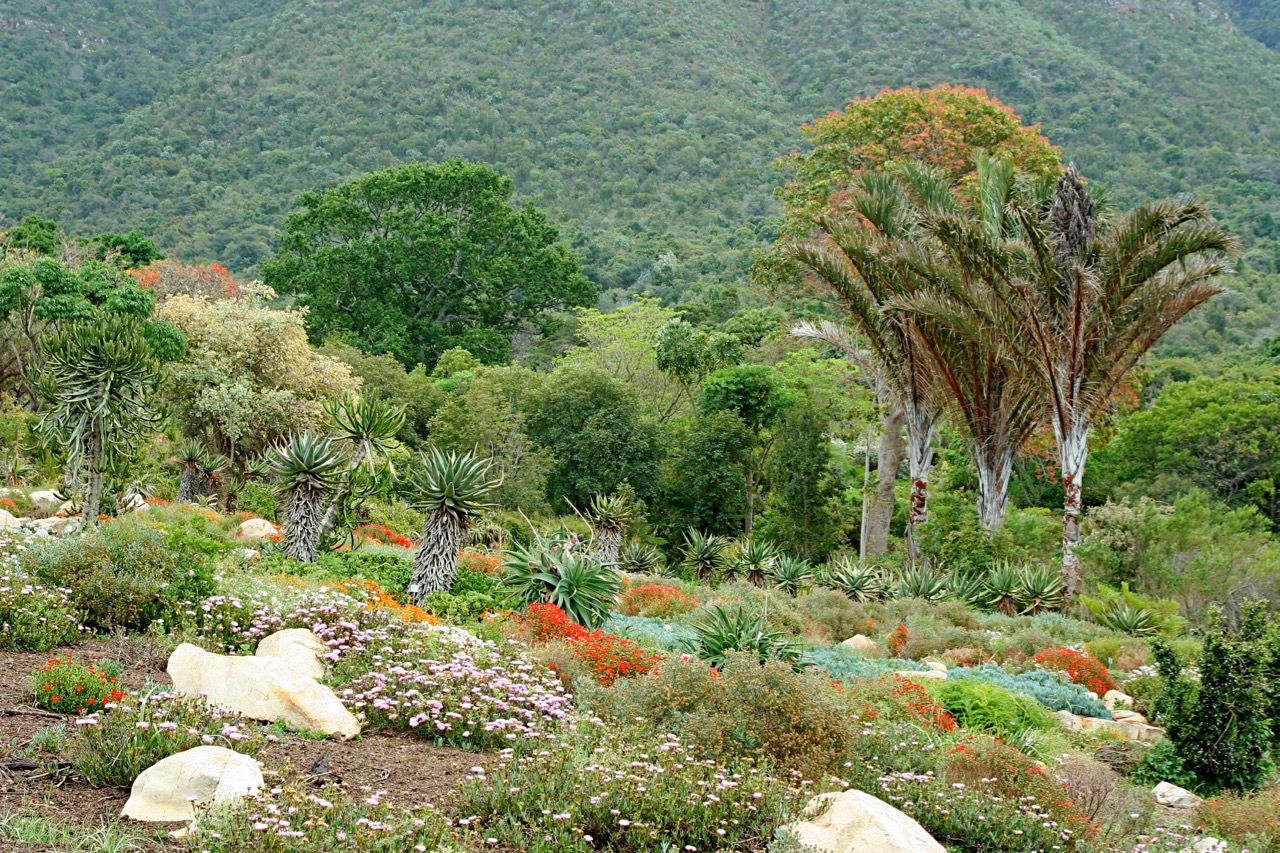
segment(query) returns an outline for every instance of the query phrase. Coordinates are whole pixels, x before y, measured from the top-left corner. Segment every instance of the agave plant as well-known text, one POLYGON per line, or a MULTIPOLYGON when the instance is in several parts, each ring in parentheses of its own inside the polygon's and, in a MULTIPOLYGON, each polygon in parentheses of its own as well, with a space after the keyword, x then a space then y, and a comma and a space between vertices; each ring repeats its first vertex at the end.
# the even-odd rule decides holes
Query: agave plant
POLYGON ((243 482, 255 482, 269 479, 272 474, 272 461, 269 455, 264 453, 251 458, 240 467, 239 479, 243 482))
POLYGON ((984 608, 987 603, 987 593, 986 580, 983 575, 967 571, 955 570, 946 579, 947 593, 953 598, 971 608, 984 608))
POLYGON ((902 570, 898 577, 898 595, 905 598, 918 598, 930 601, 936 601, 942 599, 947 593, 947 587, 945 578, 925 565, 914 564, 902 570))
POLYGON ((418 467, 414 470, 413 483, 418 492, 417 506, 426 512, 420 546, 415 556, 409 591, 415 604, 421 605, 423 599, 432 592, 451 589, 457 572, 457 560, 471 521, 489 506, 485 501, 486 495, 499 484, 489 477, 490 462, 477 459, 470 454, 445 453, 434 447, 420 455, 418 467))
POLYGON ((1155 635, 1160 629, 1160 616, 1152 610, 1121 601, 1115 601, 1097 616, 1099 623, 1113 630, 1137 636, 1155 635))
POLYGON ((701 581, 706 582, 719 575, 726 564, 726 551, 729 543, 721 536, 704 534, 693 528, 686 531, 682 565, 688 569, 701 581))
POLYGON ((588 518, 594 528, 591 546, 592 554, 602 563, 613 566, 618 564, 619 550, 625 529, 632 516, 633 508, 625 496, 619 495, 608 496, 596 495, 592 500, 588 509, 588 518))
POLYGON ((888 596, 889 590, 880 572, 873 568, 859 565, 847 557, 841 555, 832 562, 826 574, 825 583, 842 592, 851 600, 857 602, 867 602, 880 600, 888 596))
POLYGON ((737 556, 722 573, 727 579, 733 576, 742 576, 751 583, 758 586, 763 586, 765 579, 769 577, 779 556, 778 548, 766 541, 753 539, 745 539, 740 542, 737 556))
POLYGON ((725 666, 728 652, 737 651, 755 654, 761 663, 769 659, 779 659, 797 666, 802 650, 783 631, 769 628, 765 614, 746 610, 740 607, 731 611, 719 606, 710 606, 701 619, 691 625, 692 634, 683 644, 686 651, 718 667, 725 666))
POLYGON ((274 466, 278 491, 282 499, 281 514, 283 533, 281 552, 286 556, 305 562, 314 562, 319 549, 325 498, 332 490, 340 474, 342 458, 329 439, 308 431, 294 435, 277 451, 274 466))
POLYGON ((208 450, 204 445, 197 441, 188 439, 182 445, 179 458, 182 467, 177 498, 179 502, 192 503, 201 498, 216 494, 218 490, 218 481, 227 468, 227 462, 225 458, 208 450))
POLYGON ((621 578, 617 571, 590 556, 562 548, 547 547, 545 542, 540 542, 530 548, 516 547, 510 550, 503 562, 504 580, 525 603, 546 602, 558 606, 574 621, 591 630, 598 628, 607 618, 622 584, 621 578))
POLYGON ((814 580, 814 575, 810 566, 806 561, 794 558, 788 555, 782 555, 777 558, 770 571, 769 578, 775 589, 781 590, 792 596, 797 595, 800 590, 810 585, 814 580))
POLYGON ((652 573, 660 573, 665 566, 662 556, 654 547, 638 542, 631 542, 623 545, 619 552, 618 565, 620 570, 631 574, 652 573))
POLYGON ((985 579, 985 604, 987 608, 1009 615, 1015 615, 1020 608, 1023 587, 1021 574, 1015 566, 1000 560, 992 566, 985 579))
POLYGON ((1033 615, 1041 612, 1061 610, 1066 602, 1066 587, 1060 571, 1054 567, 1025 567, 1020 573, 1019 613, 1033 615))

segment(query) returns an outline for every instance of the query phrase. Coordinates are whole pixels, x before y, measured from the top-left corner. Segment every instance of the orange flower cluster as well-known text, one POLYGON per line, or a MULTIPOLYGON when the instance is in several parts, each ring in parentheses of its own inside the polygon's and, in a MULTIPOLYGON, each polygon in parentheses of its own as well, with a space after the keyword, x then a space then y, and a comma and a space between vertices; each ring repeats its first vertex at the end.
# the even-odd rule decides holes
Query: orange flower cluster
POLYGON ((0 499, 0 506, 4 506, 10 509, 17 509, 17 504, 13 499, 6 497, 0 499))
POLYGON ((45 665, 35 669, 34 673, 44 673, 44 677, 35 679, 39 684, 33 684, 39 706, 58 713, 73 713, 82 715, 102 708, 105 704, 123 699, 126 694, 112 686, 117 681, 116 677, 107 675, 92 665, 84 665, 75 662, 69 652, 65 657, 49 659, 45 665))
POLYGON ((435 616, 411 603, 402 603, 374 581, 359 579, 351 579, 344 581, 326 584, 321 588, 333 590, 341 594, 365 598, 364 610, 382 611, 408 622, 424 622, 434 625, 440 624, 435 616))
POLYGON ((1083 686, 1100 696, 1118 688, 1105 664, 1089 655, 1067 648, 1057 647, 1044 650, 1033 657, 1033 661, 1044 669, 1066 674, 1071 682, 1083 686))
POLYGON ((663 618, 667 618, 691 611, 697 607, 698 601, 674 587, 666 585, 648 583, 632 587, 622 595, 619 604, 619 610, 623 615, 663 618))
POLYGON ((357 542, 361 541, 372 542, 380 544, 393 545, 412 550, 418 546, 413 540, 391 529, 385 525, 369 523, 361 525, 353 530, 352 535, 357 542))
POLYGON ((888 638, 887 645, 890 652, 894 657, 900 657, 908 641, 908 630, 905 625, 900 624, 894 630, 888 638))
POLYGON ((569 618, 565 611, 555 605, 544 603, 529 604, 517 618, 517 631, 533 644, 543 644, 562 640, 567 641, 578 639, 586 635, 586 629, 569 618))
POLYGON ((570 650, 578 660, 590 666, 597 681, 604 686, 611 686, 618 678, 644 674, 652 670, 660 660, 660 656, 647 652, 634 641, 596 630, 570 642, 570 650))
POLYGON ((491 575, 501 573, 501 561, 499 557, 464 548, 459 555, 458 569, 475 572, 483 572, 491 575))

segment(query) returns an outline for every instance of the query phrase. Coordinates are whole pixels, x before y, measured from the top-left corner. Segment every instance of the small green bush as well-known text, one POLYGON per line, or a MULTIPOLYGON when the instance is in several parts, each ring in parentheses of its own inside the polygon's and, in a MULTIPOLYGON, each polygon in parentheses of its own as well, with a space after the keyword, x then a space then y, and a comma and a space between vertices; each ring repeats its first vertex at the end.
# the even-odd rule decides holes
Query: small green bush
POLYGON ((654 617, 625 616, 613 611, 602 627, 605 632, 636 641, 647 648, 674 652, 684 650, 695 635, 687 625, 654 617))
POLYGON ((975 667, 952 667, 949 671, 949 681, 975 680, 994 684, 1011 692, 1029 697, 1050 710, 1058 711, 1065 710, 1079 715, 1110 719, 1111 715, 1095 695, 1082 686, 1068 681, 1057 673, 1045 670, 1033 670, 1021 673, 1011 673, 991 664, 983 664, 975 667))
POLYGON ((102 709, 107 703, 124 697, 123 693, 116 689, 118 676, 101 668, 77 662, 68 654, 61 658, 52 659, 35 669, 28 677, 28 689, 36 696, 36 706, 56 713, 69 714, 82 714, 102 709))
POLYGON ((904 671, 924 671, 930 668, 925 664, 905 659, 876 659, 870 658, 842 646, 811 649, 802 656, 801 661, 829 679, 846 682, 904 671))
POLYGON ((365 545, 351 551, 328 551, 317 556, 316 564, 335 580, 366 579, 374 581, 399 601, 408 601, 407 590, 413 567, 413 552, 394 546, 365 545))
POLYGON ((991 682, 974 679, 949 680, 941 684, 932 692, 960 725, 968 729, 988 733, 1009 741, 1022 740, 1028 732, 1035 730, 1048 730, 1054 728, 1055 722, 1043 706, 1028 697, 1016 694, 991 682))
POLYGON ((199 601, 213 592, 213 561, 207 553, 190 545, 184 538, 166 534, 152 525, 129 518, 95 525, 79 537, 33 544, 22 556, 22 569, 46 582, 68 589, 73 605, 85 615, 86 626, 106 630, 125 629, 142 630, 158 619, 167 619, 187 602, 199 601))
POLYGON ((831 642, 841 642, 857 634, 870 635, 874 622, 868 618, 864 609, 850 600, 845 594, 836 590, 817 589, 795 599, 794 606, 805 615, 806 620, 820 627, 825 639, 831 642))
POLYGON ((17 572, 0 573, 0 649, 43 651, 73 640, 80 632, 80 615, 71 602, 65 590, 41 585, 33 578, 17 572))
POLYGON ((278 501, 275 487, 272 483, 261 481, 248 481, 237 486, 235 492, 235 508, 239 511, 251 513, 256 516, 268 520, 275 520, 278 507, 278 501))

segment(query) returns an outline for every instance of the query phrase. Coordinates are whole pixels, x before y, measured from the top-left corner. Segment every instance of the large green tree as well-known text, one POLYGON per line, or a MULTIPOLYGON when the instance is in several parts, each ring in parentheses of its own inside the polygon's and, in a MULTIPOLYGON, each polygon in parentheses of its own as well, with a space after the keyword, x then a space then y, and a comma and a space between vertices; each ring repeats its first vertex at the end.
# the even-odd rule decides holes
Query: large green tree
POLYGON ((418 362, 430 364, 446 349, 461 345, 491 363, 507 360, 511 335, 546 309, 585 304, 594 297, 595 286, 582 274, 578 257, 558 242, 557 230, 535 206, 513 207, 511 180, 485 165, 453 158, 443 163, 415 163, 379 171, 324 191, 303 194, 287 222, 278 254, 263 265, 264 280, 281 292, 298 294, 310 308, 310 330, 316 341, 338 333, 369 352, 391 352, 409 367, 418 362))
POLYGON ((700 414, 693 418, 677 440, 667 460, 667 505, 670 516, 671 539, 687 528, 717 535, 735 535, 742 532, 746 513, 746 493, 742 485, 747 481, 751 463, 752 434, 735 412, 724 410, 700 414))

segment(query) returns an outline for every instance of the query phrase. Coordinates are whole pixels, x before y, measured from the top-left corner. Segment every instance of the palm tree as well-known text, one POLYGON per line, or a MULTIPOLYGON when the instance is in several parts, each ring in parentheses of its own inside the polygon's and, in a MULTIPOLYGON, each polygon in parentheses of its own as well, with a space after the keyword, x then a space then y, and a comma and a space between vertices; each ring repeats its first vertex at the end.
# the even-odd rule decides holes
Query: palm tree
MULTIPOLYGON (((820 231, 805 241, 790 243, 782 251, 838 295, 869 352, 862 361, 891 400, 885 425, 896 432, 898 419, 891 414, 899 407, 906 427, 908 464, 911 483, 907 523, 907 537, 911 560, 920 558, 914 530, 927 521, 928 478, 933 458, 933 434, 937 415, 936 396, 931 358, 922 348, 911 316, 890 308, 895 299, 920 287, 911 266, 903 261, 898 250, 900 242, 911 237, 915 229, 904 196, 893 176, 872 172, 856 180, 848 202, 851 215, 819 217, 820 231)), ((882 478, 897 471, 880 473, 882 478)), ((856 358, 855 351, 844 350, 856 358)))
POLYGON ((1062 575, 1068 599, 1079 594, 1082 586, 1078 554, 1082 489, 1090 429, 1129 371, 1174 323, 1221 290, 1216 280, 1229 269, 1229 260, 1239 246, 1199 202, 1170 200, 1143 205, 1122 214, 1102 218, 1073 164, 1059 179, 1046 201, 1009 198, 1006 214, 1018 222, 1015 232, 993 233, 963 215, 940 215, 927 226, 953 264, 966 272, 952 286, 903 306, 918 319, 926 317, 969 335, 996 341, 1011 364, 1036 384, 1054 430, 1064 488, 1062 575))
POLYGON ((451 589, 456 574, 459 552, 465 541, 468 527, 473 518, 486 508, 485 496, 501 483, 489 478, 490 462, 476 459, 472 454, 445 453, 434 447, 419 456, 419 468, 414 471, 414 481, 420 493, 418 505, 426 511, 420 546, 416 553, 409 591, 415 604, 420 604, 432 592, 451 589))
POLYGON ((588 519, 594 527, 594 534, 591 541, 591 550, 594 557, 606 566, 616 567, 624 531, 632 515, 632 508, 626 497, 621 495, 606 496, 596 495, 592 500, 587 513, 588 519))
POLYGON ((274 467, 282 500, 281 511, 283 534, 281 549, 283 555, 304 562, 314 562, 321 544, 321 525, 325 510, 325 499, 332 491, 339 478, 343 462, 342 457, 329 439, 311 432, 292 435, 284 445, 277 450, 274 467))
POLYGON ((47 406, 37 428, 44 438, 60 445, 66 452, 65 474, 68 484, 84 491, 82 522, 88 526, 97 522, 106 469, 111 460, 126 455, 133 442, 158 423, 159 417, 150 402, 158 377, 155 353, 143 334, 143 325, 131 317, 118 316, 100 320, 75 322, 48 340, 44 364, 36 382, 37 393, 47 406))

